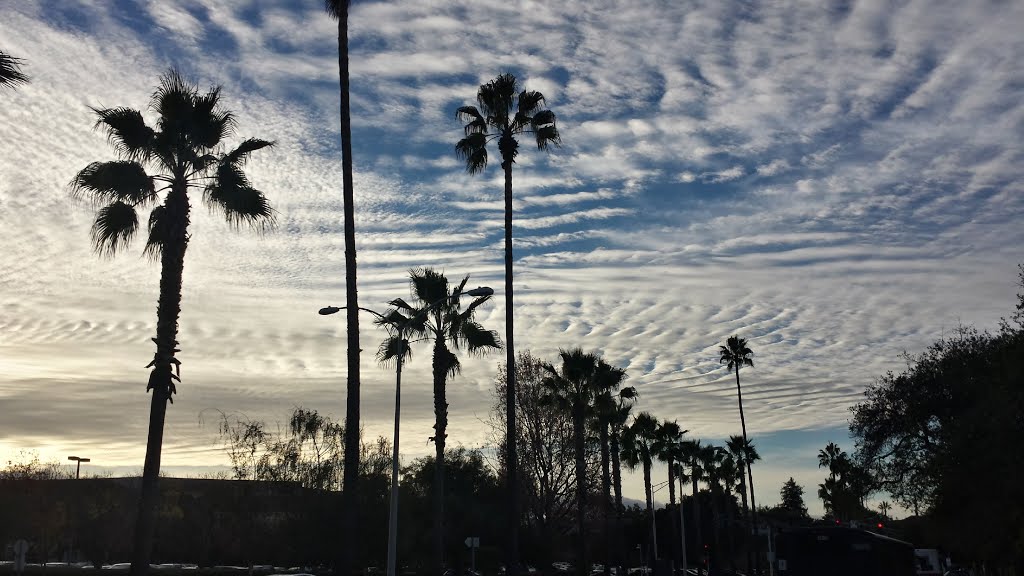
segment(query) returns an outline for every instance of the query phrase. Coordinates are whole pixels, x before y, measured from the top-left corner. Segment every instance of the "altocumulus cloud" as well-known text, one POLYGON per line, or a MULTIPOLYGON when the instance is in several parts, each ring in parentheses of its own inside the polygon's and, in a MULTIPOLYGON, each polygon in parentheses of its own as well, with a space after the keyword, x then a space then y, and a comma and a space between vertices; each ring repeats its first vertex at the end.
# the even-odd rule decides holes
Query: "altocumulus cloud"
MULTIPOLYGON (((481 285, 501 286, 501 179, 496 161, 482 176, 469 177, 454 160, 451 146, 461 133, 453 109, 474 100, 477 85, 506 70, 547 95, 565 140, 551 155, 539 154, 524 140, 517 170, 517 347, 550 358, 560 347, 583 346, 626 368, 645 409, 679 421, 695 436, 714 439, 738 432, 733 380, 716 362, 717 345, 734 332, 751 340, 758 365, 744 375, 748 428, 766 441, 758 501, 771 503, 785 471, 810 488, 819 481, 812 442, 788 434, 838 434, 866 383, 959 322, 991 327, 1012 302, 1024 207, 1019 136, 1024 120, 1020 3, 907 2, 895 9, 865 2, 825 6, 776 2, 565 2, 518 10, 496 0, 433 4, 356 2, 352 15, 352 80, 361 304, 375 308, 407 292, 407 269, 428 264, 481 285)), ((49 454, 94 450, 111 466, 141 466, 147 408, 142 367, 151 355, 158 268, 135 251, 101 260, 88 247, 91 208, 69 200, 65 186, 77 169, 113 154, 93 125, 89 106, 145 106, 158 75, 171 64, 205 84, 223 84, 226 104, 239 115, 238 135, 274 139, 279 146, 252 159, 251 176, 279 211, 278 227, 262 236, 232 229, 197 205, 186 269, 181 335, 184 384, 168 418, 166 465, 222 464, 211 425, 198 425, 200 413, 214 407, 276 421, 297 404, 339 416, 344 402, 344 323, 314 315, 318 307, 343 300, 335 28, 317 6, 278 2, 172 0, 126 8, 111 1, 52 3, 24 0, 3 9, 0 47, 27 60, 33 83, 1 94, 0 183, 0 403, 0 451, 39 447, 49 454)), ((480 445, 498 358, 468 359, 451 385, 452 441, 480 445)), ((418 354, 410 369, 405 413, 407 458, 427 453, 431 418, 427 354, 418 354)), ((372 351, 381 337, 366 319, 363 330, 366 434, 388 431, 390 373, 375 366, 372 351)), ((504 330, 501 297, 481 318, 490 329, 504 330)))

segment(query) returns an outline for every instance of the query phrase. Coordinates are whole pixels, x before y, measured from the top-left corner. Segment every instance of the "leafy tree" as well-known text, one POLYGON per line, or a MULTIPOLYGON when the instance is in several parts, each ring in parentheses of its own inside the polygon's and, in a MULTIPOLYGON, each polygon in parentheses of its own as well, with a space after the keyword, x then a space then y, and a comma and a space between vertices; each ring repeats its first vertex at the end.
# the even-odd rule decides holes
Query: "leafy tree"
POLYGON ((345 427, 347 431, 345 439, 345 450, 346 454, 342 519, 342 528, 345 544, 341 551, 341 570, 345 576, 354 569, 355 550, 351 548, 356 540, 355 536, 358 501, 358 487, 360 411, 360 353, 359 334, 356 247, 355 239, 352 146, 350 107, 349 51, 348 38, 349 0, 325 0, 325 8, 329 15, 338 22, 338 54, 340 109, 340 135, 342 151, 342 189, 345 251, 346 290, 347 361, 348 371, 345 427))
MULTIPOLYGON (((471 174, 482 173, 488 162, 487 144, 497 138, 504 173, 505 229, 505 294, 507 373, 506 420, 509 424, 509 430, 515 430, 515 412, 516 382, 513 317, 512 186, 512 167, 518 154, 518 136, 532 135, 539 149, 544 151, 561 143, 554 112, 544 108, 545 99, 542 93, 528 90, 518 91, 516 79, 512 74, 503 74, 478 88, 477 106, 463 106, 457 109, 456 116, 465 123, 464 136, 455 146, 456 155, 465 161, 467 171, 471 174)), ((511 434, 505 441, 508 491, 508 514, 510 519, 518 518, 518 503, 516 438, 511 434)), ((518 563, 518 529, 511 524, 507 536, 507 562, 513 573, 518 563)))
POLYGON ((643 468, 645 491, 646 508, 651 520, 651 555, 653 559, 658 559, 657 540, 657 534, 654 511, 651 477, 651 467, 655 457, 654 447, 657 439, 659 422, 654 416, 647 412, 641 412, 635 416, 632 423, 624 429, 621 441, 622 460, 631 470, 639 466, 643 468))
MULTIPOLYGON (((434 520, 434 567, 440 573, 444 571, 444 510, 445 496, 444 485, 445 445, 447 436, 448 406, 446 395, 447 378, 461 372, 461 362, 454 352, 464 348, 471 354, 482 354, 501 347, 497 333, 486 329, 475 320, 477 309, 490 300, 490 296, 477 297, 463 310, 460 298, 469 279, 468 274, 456 287, 451 287, 445 275, 430 268, 410 270, 410 284, 415 306, 400 298, 390 302, 394 309, 384 316, 392 324, 407 324, 411 333, 417 333, 433 341, 432 369, 435 419, 435 434, 431 439, 435 445, 434 520)), ((383 360, 399 347, 393 343, 382 345, 383 360)))
MULTIPOLYGON (((725 345, 721 346, 719 352, 720 364, 727 364, 727 368, 735 372, 738 402, 741 421, 742 437, 745 445, 749 442, 746 430, 739 373, 742 366, 748 366, 753 367, 753 361, 751 357, 754 352, 748 347, 747 340, 734 335, 728 338, 725 345)), ((756 503, 754 495, 754 486, 751 469, 751 462, 745 460, 744 464, 747 472, 750 497, 750 501, 754 524, 756 524, 756 503)))
POLYGON ((28 83, 29 77, 21 71, 22 59, 12 56, 4 51, 0 50, 0 87, 8 86, 13 87, 18 85, 28 83))
POLYGON ((796 483, 792 476, 783 485, 780 491, 781 501, 780 507, 795 516, 802 517, 807 517, 807 510, 803 500, 804 489, 796 483))
POLYGON ((133 574, 142 574, 148 570, 158 495, 158 482, 166 406, 176 391, 175 382, 180 379, 177 336, 181 299, 184 258, 190 238, 190 191, 202 188, 204 201, 212 208, 222 208, 230 224, 245 223, 261 229, 273 221, 273 212, 263 193, 253 187, 241 169, 252 153, 273 143, 251 137, 229 152, 223 152, 224 141, 234 133, 235 117, 220 107, 220 87, 216 87, 204 94, 173 70, 163 76, 149 106, 158 116, 156 128, 148 127, 139 111, 127 108, 94 109, 98 117, 97 127, 104 129, 121 158, 115 161, 91 163, 77 174, 70 184, 72 192, 102 205, 91 232, 97 251, 112 254, 126 247, 139 229, 137 210, 161 202, 150 212, 145 252, 161 260, 161 275, 157 317, 156 350, 146 391, 153 390, 145 465, 132 564, 133 574))

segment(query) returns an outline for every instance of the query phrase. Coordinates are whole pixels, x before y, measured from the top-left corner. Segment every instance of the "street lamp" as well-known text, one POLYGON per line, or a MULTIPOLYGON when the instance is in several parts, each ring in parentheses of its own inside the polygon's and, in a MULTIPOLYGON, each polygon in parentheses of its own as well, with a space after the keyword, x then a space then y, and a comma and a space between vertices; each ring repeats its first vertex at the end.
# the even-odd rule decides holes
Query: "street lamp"
POLYGON ((92 460, 89 458, 81 458, 77 456, 69 456, 68 459, 70 461, 77 461, 76 470, 76 479, 79 479, 80 475, 80 471, 81 463, 86 462, 86 463, 92 460))
MULTIPOLYGON (((388 529, 388 550, 386 576, 396 576, 398 499, 399 467, 399 445, 402 365, 405 352, 405 331, 411 324, 437 307, 451 300, 464 296, 481 297, 493 295, 494 291, 491 287, 479 287, 462 292, 457 292, 433 302, 399 325, 376 311, 360 307, 359 310, 371 313, 377 317, 383 325, 394 327, 398 340, 398 349, 396 357, 396 385, 391 486, 388 529)), ((346 307, 327 306, 317 311, 321 315, 330 315, 336 313, 346 307)))

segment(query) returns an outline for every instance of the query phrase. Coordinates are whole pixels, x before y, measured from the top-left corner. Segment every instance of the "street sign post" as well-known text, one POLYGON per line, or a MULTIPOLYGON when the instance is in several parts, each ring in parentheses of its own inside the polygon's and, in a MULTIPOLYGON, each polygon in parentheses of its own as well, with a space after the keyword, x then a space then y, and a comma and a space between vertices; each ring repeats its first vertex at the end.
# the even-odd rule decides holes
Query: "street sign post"
POLYGON ((471 549, 471 569, 475 574, 475 550, 479 547, 480 543, 479 537, 467 537, 465 540, 465 545, 471 549))

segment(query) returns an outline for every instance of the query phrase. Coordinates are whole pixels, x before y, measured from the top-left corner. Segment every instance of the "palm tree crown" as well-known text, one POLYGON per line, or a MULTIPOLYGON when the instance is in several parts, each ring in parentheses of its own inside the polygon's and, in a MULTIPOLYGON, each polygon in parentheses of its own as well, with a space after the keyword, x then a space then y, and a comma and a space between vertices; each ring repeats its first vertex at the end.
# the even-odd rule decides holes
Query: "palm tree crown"
POLYGON ((748 366, 753 367, 753 361, 751 357, 754 352, 747 346, 747 340, 734 335, 728 338, 726 344, 721 346, 719 351, 720 359, 720 364, 727 364, 727 369, 731 371, 736 370, 743 366, 748 366))
POLYGON ((503 167, 513 164, 518 153, 518 142, 515 137, 524 134, 532 134, 539 150, 547 150, 551 145, 558 146, 561 142, 554 113, 544 108, 545 98, 541 92, 524 90, 518 91, 516 78, 511 74, 503 74, 479 88, 477 98, 478 106, 462 106, 456 110, 456 117, 464 122, 465 137, 456 144, 456 155, 466 162, 467 171, 472 174, 480 173, 488 163, 487 142, 497 139, 503 167))

